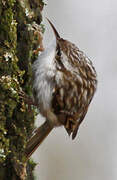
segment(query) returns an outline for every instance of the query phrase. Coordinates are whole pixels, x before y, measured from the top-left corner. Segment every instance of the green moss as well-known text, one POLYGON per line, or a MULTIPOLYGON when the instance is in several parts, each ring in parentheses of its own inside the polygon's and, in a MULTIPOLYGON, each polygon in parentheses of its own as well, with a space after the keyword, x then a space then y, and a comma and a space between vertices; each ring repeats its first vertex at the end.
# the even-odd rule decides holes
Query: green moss
MULTIPOLYGON (((0 17, 1 15, 0 24, 0 179, 7 180, 10 178, 10 180, 15 179, 21 179, 21 175, 18 172, 15 167, 15 163, 20 165, 25 162, 24 150, 26 145, 27 139, 32 131, 34 127, 35 114, 36 112, 33 106, 29 108, 24 99, 20 97, 20 92, 24 91, 27 95, 32 96, 32 78, 31 65, 35 58, 33 52, 33 51, 37 46, 38 44, 34 36, 35 27, 39 27, 42 18, 41 15, 41 11, 44 5, 43 1, 34 1, 34 5, 32 0, 22 1, 24 0, 2 0, 0 3, 0 17), (35 7, 35 10, 32 6, 32 3, 35 7)), ((34 168, 35 164, 31 162, 28 162, 28 168, 30 165, 30 176, 29 180, 33 179, 33 175, 31 175, 34 168)))

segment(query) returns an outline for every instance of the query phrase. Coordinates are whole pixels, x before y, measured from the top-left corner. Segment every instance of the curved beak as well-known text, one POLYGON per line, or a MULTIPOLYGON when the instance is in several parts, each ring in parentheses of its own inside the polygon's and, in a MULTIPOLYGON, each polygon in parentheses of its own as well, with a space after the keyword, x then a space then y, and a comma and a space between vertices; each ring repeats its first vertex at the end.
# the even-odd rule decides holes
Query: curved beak
POLYGON ((57 39, 60 39, 60 35, 59 34, 54 26, 48 18, 46 18, 51 26, 55 35, 57 41, 57 39))

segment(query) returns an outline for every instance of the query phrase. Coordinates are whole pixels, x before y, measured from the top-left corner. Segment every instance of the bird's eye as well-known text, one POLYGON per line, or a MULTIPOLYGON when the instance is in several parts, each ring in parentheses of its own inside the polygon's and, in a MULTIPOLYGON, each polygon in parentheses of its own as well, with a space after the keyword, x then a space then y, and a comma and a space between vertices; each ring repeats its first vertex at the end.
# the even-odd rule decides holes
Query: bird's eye
POLYGON ((58 44, 57 51, 58 49, 57 54, 59 56, 61 56, 61 52, 60 47, 58 44))

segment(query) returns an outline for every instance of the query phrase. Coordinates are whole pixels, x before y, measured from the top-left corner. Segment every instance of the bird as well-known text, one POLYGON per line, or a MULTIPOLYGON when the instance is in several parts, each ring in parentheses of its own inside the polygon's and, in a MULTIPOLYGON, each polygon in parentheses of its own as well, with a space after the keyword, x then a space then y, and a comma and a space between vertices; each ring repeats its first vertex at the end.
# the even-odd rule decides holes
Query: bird
POLYGON ((73 43, 60 37, 60 36, 55 27, 49 19, 47 19, 52 29, 55 36, 55 42, 53 43, 40 54, 32 66, 33 78, 33 93, 35 101, 38 106, 39 111, 41 115, 45 117, 45 121, 40 127, 36 129, 34 133, 28 141, 25 152, 27 158, 29 158, 32 154, 39 146, 52 130, 52 129, 60 126, 64 126, 69 136, 72 136, 72 139, 75 139, 80 125, 84 119, 97 88, 97 74, 95 69, 90 59, 86 56, 84 52, 82 51, 73 43))

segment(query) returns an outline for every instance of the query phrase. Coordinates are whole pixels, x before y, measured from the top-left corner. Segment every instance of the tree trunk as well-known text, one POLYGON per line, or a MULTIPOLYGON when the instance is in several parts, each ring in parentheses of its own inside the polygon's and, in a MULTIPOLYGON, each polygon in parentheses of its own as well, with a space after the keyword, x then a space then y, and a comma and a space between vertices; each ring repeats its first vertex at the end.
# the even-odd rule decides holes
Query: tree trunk
POLYGON ((43 32, 43 27, 44 26, 40 25, 42 18, 41 13, 44 5, 43 0, 0 0, 0 180, 23 180, 25 179, 30 180, 34 180, 33 172, 35 165, 34 161, 29 161, 26 164, 24 152, 26 145, 27 140, 29 136, 34 128, 34 119, 36 112, 34 106, 30 106, 26 103, 25 98, 21 97, 22 91, 27 95, 31 96, 32 92, 32 83, 31 64, 36 58, 33 52, 39 44, 38 37, 34 34, 41 29, 43 32))

